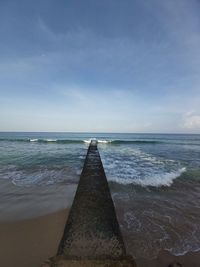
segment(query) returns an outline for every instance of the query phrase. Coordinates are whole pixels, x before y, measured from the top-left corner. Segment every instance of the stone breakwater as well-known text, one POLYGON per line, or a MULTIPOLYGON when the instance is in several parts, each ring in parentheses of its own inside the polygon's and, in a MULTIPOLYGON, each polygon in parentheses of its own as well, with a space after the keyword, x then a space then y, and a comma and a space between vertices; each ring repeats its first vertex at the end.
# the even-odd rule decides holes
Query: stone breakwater
POLYGON ((118 266, 132 266, 136 266, 134 260, 129 256, 127 256, 125 247, 117 219, 107 180, 98 150, 96 141, 91 141, 88 150, 84 165, 76 193, 67 222, 62 239, 59 246, 57 255, 42 266, 58 266, 62 267, 83 266, 103 266, 111 267, 118 266))

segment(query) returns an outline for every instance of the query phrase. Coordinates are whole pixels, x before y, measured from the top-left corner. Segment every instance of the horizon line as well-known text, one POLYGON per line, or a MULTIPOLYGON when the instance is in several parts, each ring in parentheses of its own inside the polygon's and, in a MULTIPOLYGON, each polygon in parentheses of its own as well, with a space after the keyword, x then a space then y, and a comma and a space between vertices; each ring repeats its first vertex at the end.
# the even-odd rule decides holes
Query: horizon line
POLYGON ((200 133, 195 133, 173 132, 175 133, 171 132, 106 132, 102 131, 98 132, 88 131, 0 131, 0 133, 69 133, 74 134, 79 133, 79 134, 83 133, 87 134, 162 134, 181 135, 200 135, 200 133))

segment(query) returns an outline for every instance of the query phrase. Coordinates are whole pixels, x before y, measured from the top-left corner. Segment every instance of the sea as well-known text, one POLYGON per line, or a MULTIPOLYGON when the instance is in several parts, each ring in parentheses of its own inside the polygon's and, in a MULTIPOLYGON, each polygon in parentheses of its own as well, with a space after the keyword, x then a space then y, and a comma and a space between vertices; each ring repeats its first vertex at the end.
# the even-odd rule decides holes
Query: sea
POLYGON ((90 140, 94 138, 98 141, 98 147, 110 188, 118 219, 127 249, 127 252, 137 258, 154 258, 161 250, 165 249, 176 255, 182 255, 189 251, 200 251, 200 134, 154 134, 88 133, 50 133, 0 132, 0 222, 20 220, 42 215, 70 207, 72 203, 84 162, 90 140))

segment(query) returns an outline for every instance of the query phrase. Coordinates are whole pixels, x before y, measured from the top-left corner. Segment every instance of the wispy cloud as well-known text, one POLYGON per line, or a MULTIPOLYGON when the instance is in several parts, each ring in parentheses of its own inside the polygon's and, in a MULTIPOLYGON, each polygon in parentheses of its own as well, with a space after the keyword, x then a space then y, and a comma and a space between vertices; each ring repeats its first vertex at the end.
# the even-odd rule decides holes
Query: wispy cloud
POLYGON ((196 114, 193 112, 189 112, 184 116, 183 121, 183 128, 185 128, 189 130, 193 130, 196 131, 200 130, 200 114, 196 114))
MULTIPOLYGON (((20 116, 27 117, 24 121, 28 121, 28 116, 32 118, 40 126, 54 123, 59 131, 67 120, 68 130, 78 129, 76 125, 80 125, 79 129, 89 128, 93 124, 99 124, 95 129, 125 131, 166 131, 170 132, 199 131, 200 97, 200 32, 199 1, 195 0, 169 1, 122 1, 88 1, 80 2, 78 6, 76 1, 55 1, 49 0, 47 9, 46 2, 37 0, 30 2, 22 0, 23 9, 11 0, 0 2, 0 86, 1 96, 4 101, 4 117, 11 122, 10 111, 15 114, 14 109, 23 111, 20 116), (48 115, 44 119, 33 107, 40 103, 41 111, 48 115), (8 101, 6 106, 6 99, 12 99, 12 106, 8 101), (186 112, 193 109, 191 114, 186 112)), ((2 127, 7 127, 9 123, 5 124, 2 119, 2 127)))

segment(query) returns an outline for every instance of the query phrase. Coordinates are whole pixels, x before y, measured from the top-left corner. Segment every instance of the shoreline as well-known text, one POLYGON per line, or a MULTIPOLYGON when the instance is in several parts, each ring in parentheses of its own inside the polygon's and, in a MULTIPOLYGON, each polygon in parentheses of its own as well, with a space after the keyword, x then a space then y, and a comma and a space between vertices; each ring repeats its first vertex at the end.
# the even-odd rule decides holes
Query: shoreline
POLYGON ((1 201, 0 210, 0 223, 14 222, 26 220, 34 218, 42 217, 46 215, 55 213, 58 211, 70 208, 72 204, 77 187, 77 183, 67 184, 63 183, 59 183, 46 186, 32 186, 28 187, 18 186, 14 185, 10 180, 4 179, 0 179, 0 203, 1 201))
MULTIPOLYGON (((11 222, 0 222, 0 262, 2 266, 7 267, 17 266, 24 267, 40 267, 43 262, 57 253, 58 246, 63 234, 64 229, 68 215, 70 209, 64 209, 59 211, 38 217, 34 218, 11 222)), ((189 252, 183 255, 177 256, 173 255, 168 251, 164 250, 159 252, 157 258, 153 259, 136 259, 137 267, 166 267, 173 263, 178 262, 184 267, 199 267, 200 257, 200 251, 194 252, 189 252)))

